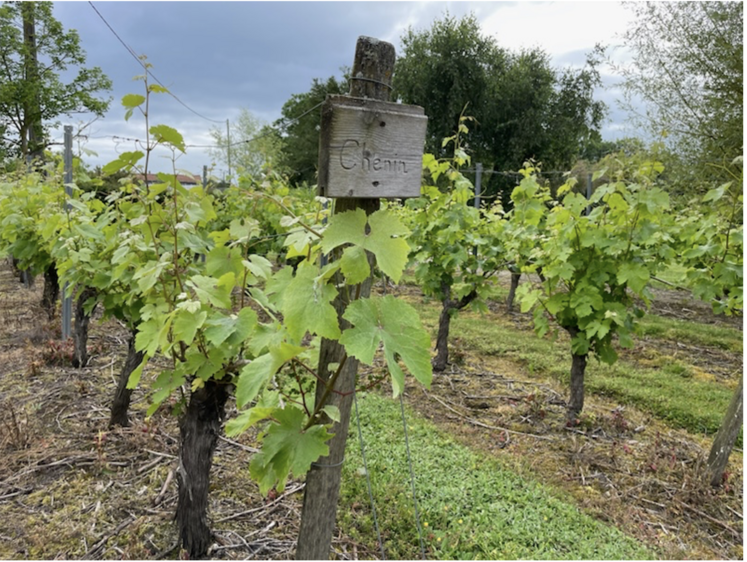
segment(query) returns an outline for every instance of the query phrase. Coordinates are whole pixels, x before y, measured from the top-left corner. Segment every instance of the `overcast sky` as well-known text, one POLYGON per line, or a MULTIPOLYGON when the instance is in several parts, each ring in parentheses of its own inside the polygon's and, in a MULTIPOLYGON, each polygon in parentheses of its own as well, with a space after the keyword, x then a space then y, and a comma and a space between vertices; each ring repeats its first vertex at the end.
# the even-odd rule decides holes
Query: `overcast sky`
MULTIPOLYGON (((365 35, 391 42, 401 53, 400 37, 408 27, 424 31, 447 12, 453 16, 475 13, 484 34, 494 37, 500 46, 515 50, 524 47, 541 47, 550 55, 554 66, 582 65, 596 43, 618 45, 632 14, 617 2, 345 2, 117 2, 93 1, 93 5, 123 41, 137 53, 146 55, 156 77, 189 108, 169 96, 159 95, 151 107, 152 123, 163 123, 179 129, 188 145, 212 145, 211 128, 226 129, 226 120, 235 120, 243 107, 267 123, 279 118, 282 106, 292 94, 307 92, 314 78, 341 77, 341 67, 351 66, 358 36, 365 35)), ((99 66, 113 82, 110 111, 86 130, 90 138, 83 145, 99 155, 83 157, 90 165, 102 165, 115 158, 118 152, 135 149, 134 142, 111 137, 144 138, 144 122, 136 116, 126 123, 120 100, 126 93, 142 93, 142 84, 132 79, 143 70, 88 2, 54 2, 54 15, 67 28, 77 29, 87 56, 87 66, 99 66)), ((606 140, 631 135, 615 102, 621 95, 611 86, 597 93, 610 107, 610 116, 602 131, 606 140)), ((212 161, 204 148, 189 148, 176 165, 197 174, 212 161)), ((167 171, 172 167, 165 159, 156 159, 150 171, 167 171)), ((78 127, 84 115, 64 122, 78 127)), ((614 76, 604 75, 605 84, 614 85, 614 76)), ((220 164, 215 169, 216 176, 225 173, 220 164)))

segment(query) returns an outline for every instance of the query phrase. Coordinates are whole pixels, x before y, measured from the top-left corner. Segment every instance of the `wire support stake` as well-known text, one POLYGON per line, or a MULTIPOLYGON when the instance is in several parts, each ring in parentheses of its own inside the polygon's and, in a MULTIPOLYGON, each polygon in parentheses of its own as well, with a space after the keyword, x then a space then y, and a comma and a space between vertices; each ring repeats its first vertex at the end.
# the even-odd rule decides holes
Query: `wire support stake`
POLYGON ((405 416, 403 397, 403 392, 400 396, 401 415, 403 423, 407 457, 410 475, 411 484, 413 495, 414 508, 421 552, 421 556, 422 560, 426 560, 426 557, 421 524, 419 511, 416 494, 416 490, 414 474, 412 465, 407 426, 405 416))
POLYGON ((365 447, 361 427, 357 398, 357 393, 354 392, 354 402, 356 414, 356 419, 363 463, 368 488, 368 492, 371 504, 373 519, 378 540, 381 552, 382 560, 386 560, 386 556, 378 522, 377 516, 368 467, 365 452, 365 447))

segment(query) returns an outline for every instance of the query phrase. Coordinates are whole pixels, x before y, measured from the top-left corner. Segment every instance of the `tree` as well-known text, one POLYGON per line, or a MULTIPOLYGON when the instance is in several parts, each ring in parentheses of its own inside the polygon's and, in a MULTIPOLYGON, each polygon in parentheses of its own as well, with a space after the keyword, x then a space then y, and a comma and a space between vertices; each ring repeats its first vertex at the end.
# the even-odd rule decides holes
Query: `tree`
MULTIPOLYGON (((593 99, 594 90, 600 83, 596 66, 599 57, 589 56, 585 68, 557 71, 551 67, 548 55, 540 49, 524 50, 516 54, 498 46, 494 39, 482 35, 474 14, 457 19, 447 15, 428 30, 414 31, 411 27, 402 38, 403 51, 395 69, 394 84, 397 95, 405 103, 421 105, 429 117, 426 149, 439 157, 444 157, 441 139, 451 136, 456 129, 462 112, 475 118, 476 124, 466 149, 474 162, 482 162, 489 171, 518 170, 528 158, 542 162, 545 168, 570 168, 589 142, 596 138, 605 112, 604 104, 593 99)), ((510 207, 510 188, 501 175, 493 174, 483 187, 485 196, 493 195, 500 189, 505 195, 502 202, 510 207)))
POLYGON ((276 132, 260 119, 255 116, 246 108, 242 108, 237 120, 230 124, 230 139, 225 129, 216 127, 212 128, 210 132, 217 146, 208 150, 211 157, 220 162, 231 170, 240 170, 253 177, 257 177, 264 167, 275 164, 278 158, 280 140, 276 132))
POLYGON ((81 46, 78 34, 75 30, 64 31, 62 24, 52 16, 52 2, 8 2, 0 7, 0 129, 5 129, 0 144, 14 156, 40 156, 49 143, 47 131, 59 116, 80 112, 91 112, 102 117, 110 103, 94 96, 95 92, 111 90, 111 82, 98 67, 84 68, 86 56, 81 46), (63 82, 59 76, 70 67, 78 68, 77 73, 70 82, 63 82))
POLYGON ((622 42, 632 53, 632 59, 617 69, 624 79, 625 106, 633 112, 637 98, 645 102, 645 114, 635 114, 632 119, 656 136, 665 136, 669 146, 684 157, 702 179, 706 169, 711 182, 715 171, 707 163, 728 163, 743 151, 743 4, 739 2, 652 2, 630 4, 635 17, 622 42))
POLYGON ((405 103, 421 105, 429 118, 426 142, 426 150, 438 157, 446 157, 445 148, 441 146, 443 139, 451 136, 458 125, 460 115, 464 113, 476 117, 479 129, 484 114, 483 110, 489 102, 488 91, 491 77, 503 71, 507 67, 509 54, 498 47, 492 39, 481 35, 479 24, 473 14, 460 19, 447 15, 443 19, 435 21, 430 30, 418 31, 409 28, 401 38, 402 52, 396 63, 393 84, 396 96, 405 103))
POLYGON ((315 183, 318 164, 319 120, 320 110, 314 108, 326 99, 329 94, 346 94, 349 88, 347 78, 338 79, 333 76, 324 81, 314 78, 309 92, 301 94, 294 94, 283 106, 281 113, 283 117, 274 123, 282 138, 278 165, 289 175, 290 184, 315 183))

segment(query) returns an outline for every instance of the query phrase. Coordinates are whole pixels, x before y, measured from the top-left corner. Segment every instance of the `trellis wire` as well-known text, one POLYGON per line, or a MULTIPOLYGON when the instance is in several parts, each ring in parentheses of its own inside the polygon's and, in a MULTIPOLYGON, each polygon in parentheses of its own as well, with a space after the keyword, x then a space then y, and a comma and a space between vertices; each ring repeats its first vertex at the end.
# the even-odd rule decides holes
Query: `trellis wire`
POLYGON ((372 489, 365 452, 365 447, 361 427, 357 398, 357 393, 354 392, 354 402, 356 414, 356 419, 363 463, 371 505, 373 518, 377 536, 382 556, 382 560, 386 560, 386 557, 383 543, 380 532, 372 489))
POLYGON ((418 505, 417 501, 415 481, 409 444, 409 440, 404 408, 403 394, 400 394, 400 399, 401 415, 403 423, 404 432, 407 456, 412 490, 413 494, 414 509, 416 520, 416 526, 417 526, 422 559, 426 561, 426 558, 422 530, 418 505))

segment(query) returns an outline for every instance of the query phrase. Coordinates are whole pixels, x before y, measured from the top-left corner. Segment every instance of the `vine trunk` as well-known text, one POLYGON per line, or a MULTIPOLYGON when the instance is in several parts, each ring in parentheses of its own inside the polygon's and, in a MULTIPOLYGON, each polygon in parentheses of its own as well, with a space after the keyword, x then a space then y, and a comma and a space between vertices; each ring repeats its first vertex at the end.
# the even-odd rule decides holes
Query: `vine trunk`
POLYGON ((214 453, 221 430, 228 393, 226 385, 211 379, 191 394, 188 407, 180 422, 180 430, 181 444, 177 474, 178 490, 178 501, 176 511, 176 516, 181 546, 188 554, 190 559, 198 559, 206 556, 213 537, 207 521, 210 470, 214 453))
POLYGON ((143 360, 144 355, 144 351, 137 351, 135 347, 135 340, 137 332, 133 328, 128 343, 128 353, 119 375, 118 382, 111 408, 109 427, 111 428, 118 425, 124 427, 129 426, 128 411, 133 390, 126 387, 131 374, 143 360))
POLYGON ((89 288, 85 288, 77 298, 73 331, 74 347, 72 363, 74 367, 79 368, 85 367, 89 359, 87 348, 88 334, 90 319, 97 305, 97 302, 88 314, 85 312, 85 302, 96 295, 95 289, 89 288))

